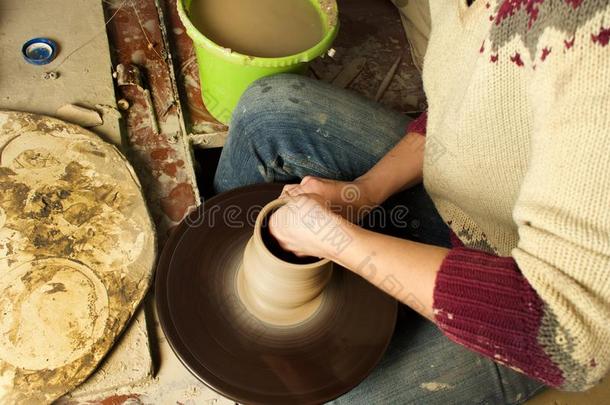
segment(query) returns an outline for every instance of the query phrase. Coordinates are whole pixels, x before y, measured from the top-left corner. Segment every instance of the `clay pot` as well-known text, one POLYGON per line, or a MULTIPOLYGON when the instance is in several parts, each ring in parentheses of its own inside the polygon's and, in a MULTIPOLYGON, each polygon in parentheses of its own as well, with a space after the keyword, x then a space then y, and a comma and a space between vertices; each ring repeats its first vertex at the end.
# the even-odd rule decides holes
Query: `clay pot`
POLYGON ((282 200, 275 200, 264 207, 257 218, 253 235, 247 244, 244 252, 242 268, 238 282, 238 291, 243 303, 250 312, 264 322, 276 325, 289 325, 301 323, 311 317, 319 307, 324 297, 324 290, 332 275, 332 262, 326 259, 318 260, 313 258, 288 261, 286 252, 279 257, 270 250, 269 238, 265 234, 270 215, 286 203, 282 200))

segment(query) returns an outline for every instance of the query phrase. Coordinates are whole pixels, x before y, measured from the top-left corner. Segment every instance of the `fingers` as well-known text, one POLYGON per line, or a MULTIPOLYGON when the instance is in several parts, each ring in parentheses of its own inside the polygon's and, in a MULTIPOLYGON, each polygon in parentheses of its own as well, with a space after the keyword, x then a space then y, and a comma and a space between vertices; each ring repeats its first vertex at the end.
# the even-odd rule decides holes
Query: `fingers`
POLYGON ((306 257, 309 256, 299 251, 289 244, 285 243, 282 241, 278 240, 279 245, 284 251, 289 252, 300 258, 306 257))
POLYGON ((323 194, 328 185, 332 183, 333 181, 327 179, 311 176, 305 176, 301 182, 302 189, 310 193, 323 194))
POLYGON ((330 181, 326 179, 320 178, 313 176, 305 176, 299 184, 291 184, 284 186, 282 193, 280 196, 280 198, 287 196, 296 196, 304 194, 319 194, 328 197, 327 188, 330 183, 330 181))
POLYGON ((280 198, 287 196, 297 196, 302 194, 315 193, 316 191, 316 186, 315 184, 317 180, 322 180, 312 176, 305 176, 299 184, 291 184, 284 186, 280 198))
POLYGON ((303 186, 307 184, 313 177, 311 176, 305 176, 302 180, 300 184, 301 185, 303 186))
MULTIPOLYGON (((291 236, 289 230, 285 228, 285 222, 283 225, 282 221, 285 221, 285 215, 287 214, 281 211, 287 208, 283 207, 271 216, 269 226, 269 230, 271 235, 277 242, 282 249, 293 254, 298 257, 306 257, 307 255, 302 253, 290 240, 291 236)), ((289 224, 294 221, 289 220, 289 224)))
POLYGON ((292 197, 300 194, 298 188, 299 190, 300 185, 298 184, 291 184, 284 186, 284 187, 280 196, 280 198, 292 197))
POLYGON ((284 251, 289 252, 300 258, 308 257, 309 255, 306 254, 299 251, 296 247, 282 241, 278 240, 279 245, 284 251))
POLYGON ((300 258, 310 257, 309 256, 309 255, 297 252, 293 252, 295 251, 291 252, 296 256, 300 258))

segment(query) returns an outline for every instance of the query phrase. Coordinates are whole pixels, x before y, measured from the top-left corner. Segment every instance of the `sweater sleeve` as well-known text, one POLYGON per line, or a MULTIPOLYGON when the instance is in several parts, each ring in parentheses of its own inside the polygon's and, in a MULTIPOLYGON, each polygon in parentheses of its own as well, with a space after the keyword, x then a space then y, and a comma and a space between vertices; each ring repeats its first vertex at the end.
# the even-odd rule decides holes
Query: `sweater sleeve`
MULTIPOLYGON (((509 257, 500 257, 459 246, 450 252, 438 274, 434 294, 435 317, 439 326, 451 339, 487 356, 561 389, 579 391, 587 389, 599 382, 610 370, 610 173, 610 115, 607 110, 610 103, 610 29, 604 27, 600 16, 576 33, 570 43, 576 42, 578 46, 556 50, 544 59, 538 57, 531 66, 514 66, 515 69, 528 69, 528 101, 533 111, 533 130, 529 147, 529 164, 513 209, 513 217, 520 239, 509 257)), ((606 22, 610 12, 604 11, 606 22)))
POLYGON ((522 372, 551 386, 560 387, 564 381, 561 371, 545 352, 537 340, 543 317, 544 304, 518 268, 514 259, 510 257, 501 257, 461 246, 453 248, 443 263, 437 276, 434 294, 434 309, 436 323, 450 339, 477 352, 522 372))
POLYGON ((407 133, 415 133, 426 136, 427 118, 427 112, 423 112, 420 116, 408 124, 407 133))

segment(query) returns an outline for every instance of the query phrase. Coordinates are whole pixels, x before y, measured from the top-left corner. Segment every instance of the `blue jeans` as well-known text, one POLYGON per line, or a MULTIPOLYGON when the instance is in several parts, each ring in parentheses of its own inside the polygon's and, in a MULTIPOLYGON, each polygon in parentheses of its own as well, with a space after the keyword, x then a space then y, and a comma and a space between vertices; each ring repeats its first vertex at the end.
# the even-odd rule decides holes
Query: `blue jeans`
MULTIPOLYGON (((342 180, 351 180, 365 173, 389 151, 405 134, 409 118, 362 98, 354 93, 296 75, 281 75, 256 81, 246 92, 234 112, 228 141, 222 153, 214 183, 217 193, 238 187, 263 182, 297 182, 306 175, 342 180)), ((541 389, 543 385, 452 342, 432 323, 405 307, 401 307, 398 323, 390 346, 379 365, 363 383, 333 403, 342 404, 521 404, 541 389)), ((403 237, 441 246, 449 246, 449 230, 421 185, 394 197, 387 205, 402 203, 409 211, 408 226, 397 231, 403 237)))

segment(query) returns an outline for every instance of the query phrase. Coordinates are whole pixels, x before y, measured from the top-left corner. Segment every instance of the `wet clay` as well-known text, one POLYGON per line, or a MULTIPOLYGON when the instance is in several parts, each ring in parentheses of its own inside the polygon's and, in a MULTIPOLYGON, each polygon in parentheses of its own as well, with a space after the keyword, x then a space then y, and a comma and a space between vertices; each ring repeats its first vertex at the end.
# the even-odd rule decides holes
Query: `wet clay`
POLYGON ((324 34, 323 21, 317 9, 310 0, 193 0, 189 12, 190 19, 200 32, 217 44, 242 54, 259 57, 280 57, 294 55, 313 47, 322 40, 324 34))
POLYGON ((279 326, 293 325, 305 321, 315 313, 324 298, 324 292, 332 274, 332 263, 328 260, 322 260, 315 258, 300 258, 283 250, 268 231, 268 225, 270 214, 286 203, 281 200, 275 200, 263 208, 256 221, 254 233, 244 249, 243 263, 238 274, 237 288, 240 298, 248 311, 264 322, 279 326))

